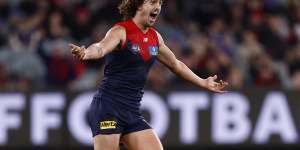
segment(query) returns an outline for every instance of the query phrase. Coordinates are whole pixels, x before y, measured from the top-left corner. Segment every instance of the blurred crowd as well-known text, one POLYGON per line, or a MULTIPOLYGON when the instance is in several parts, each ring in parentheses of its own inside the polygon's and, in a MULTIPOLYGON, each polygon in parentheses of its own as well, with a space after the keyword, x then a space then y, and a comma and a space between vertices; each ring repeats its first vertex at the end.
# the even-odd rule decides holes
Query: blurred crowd
MULTIPOLYGON (((166 43, 180 60, 182 61, 198 75, 203 78, 216 74, 220 78, 229 82, 232 89, 258 88, 269 88, 300 89, 300 0, 165 0, 160 17, 155 27, 162 35, 166 43)), ((11 90, 18 90, 60 88, 76 90, 94 89, 101 81, 104 60, 95 60, 84 62, 79 62, 73 59, 68 48, 68 42, 86 46, 103 38, 107 30, 123 18, 118 13, 117 6, 120 0, 0 0, 0 89, 11 90)), ((172 86, 184 86, 189 84, 172 74, 167 68, 156 62, 150 72, 147 87, 156 90, 162 90, 172 86)))

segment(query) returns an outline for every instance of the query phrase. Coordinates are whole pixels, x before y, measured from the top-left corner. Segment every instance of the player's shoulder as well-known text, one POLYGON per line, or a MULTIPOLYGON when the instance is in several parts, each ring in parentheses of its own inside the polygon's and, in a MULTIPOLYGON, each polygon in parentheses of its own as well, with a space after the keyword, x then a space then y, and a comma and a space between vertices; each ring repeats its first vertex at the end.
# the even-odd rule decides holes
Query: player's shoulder
POLYGON ((117 26, 122 27, 125 29, 131 27, 131 23, 130 20, 125 21, 118 22, 113 26, 117 26))
POLYGON ((112 27, 111 30, 119 32, 125 31, 125 27, 118 25, 116 25, 112 27))
POLYGON ((126 32, 126 31, 125 27, 121 26, 116 24, 117 25, 115 25, 111 28, 109 32, 112 33, 120 35, 121 34, 125 34, 126 32))
POLYGON ((155 28, 151 28, 151 30, 153 30, 157 36, 157 37, 159 44, 165 43, 164 42, 164 41, 161 35, 155 28))

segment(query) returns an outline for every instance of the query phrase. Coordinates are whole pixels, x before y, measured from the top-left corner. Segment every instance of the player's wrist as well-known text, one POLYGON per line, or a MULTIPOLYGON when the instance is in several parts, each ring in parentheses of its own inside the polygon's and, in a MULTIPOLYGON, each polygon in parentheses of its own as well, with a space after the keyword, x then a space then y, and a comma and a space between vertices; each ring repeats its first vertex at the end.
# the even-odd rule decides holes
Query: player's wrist
POLYGON ((200 87, 205 88, 207 89, 208 87, 208 80, 206 79, 199 78, 199 83, 200 87))

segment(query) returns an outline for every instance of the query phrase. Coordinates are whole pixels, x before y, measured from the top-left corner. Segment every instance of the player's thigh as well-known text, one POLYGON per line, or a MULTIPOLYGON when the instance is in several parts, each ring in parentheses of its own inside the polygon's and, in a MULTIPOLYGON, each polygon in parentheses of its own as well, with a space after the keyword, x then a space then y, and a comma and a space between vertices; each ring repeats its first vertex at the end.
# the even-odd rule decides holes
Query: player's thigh
POLYGON ((139 131, 127 134, 123 136, 121 140, 129 150, 163 150, 162 144, 161 143, 157 135, 153 129, 147 129, 145 130, 139 131))
POLYGON ((119 150, 119 144, 120 138, 120 134, 111 134, 107 135, 103 134, 98 134, 100 135, 95 136, 93 140, 94 140, 94 150, 119 150))

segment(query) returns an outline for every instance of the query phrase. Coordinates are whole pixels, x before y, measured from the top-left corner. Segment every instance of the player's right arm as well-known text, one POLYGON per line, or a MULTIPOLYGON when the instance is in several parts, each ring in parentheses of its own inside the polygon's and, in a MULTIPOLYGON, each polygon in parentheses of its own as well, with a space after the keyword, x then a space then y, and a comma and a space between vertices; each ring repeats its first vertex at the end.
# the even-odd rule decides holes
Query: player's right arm
POLYGON ((69 44, 70 50, 74 57, 80 60, 99 59, 103 57, 107 54, 111 52, 116 49, 117 49, 118 46, 126 40, 126 32, 124 28, 125 27, 118 26, 114 26, 108 31, 103 39, 99 42, 94 43, 92 44, 87 48, 86 48, 83 46, 79 47, 79 46, 73 44, 69 44))

